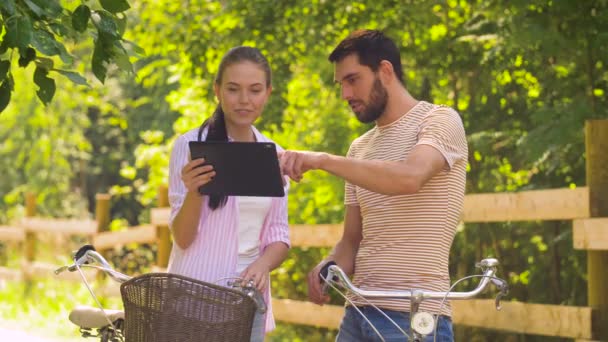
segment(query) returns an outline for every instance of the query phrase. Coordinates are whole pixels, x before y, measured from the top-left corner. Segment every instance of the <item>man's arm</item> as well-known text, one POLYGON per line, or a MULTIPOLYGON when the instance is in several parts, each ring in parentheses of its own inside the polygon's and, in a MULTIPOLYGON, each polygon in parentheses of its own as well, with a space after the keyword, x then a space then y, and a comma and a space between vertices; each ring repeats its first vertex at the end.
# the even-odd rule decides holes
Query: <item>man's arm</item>
POLYGON ((308 295, 311 302, 322 305, 329 300, 329 296, 323 293, 321 284, 319 278, 319 274, 322 267, 329 261, 333 261, 349 275, 354 273, 355 258, 359 248, 359 245, 362 239, 362 220, 359 206, 346 205, 345 210, 344 228, 342 237, 336 245, 328 257, 318 264, 308 275, 308 295))
POLYGON ((448 165, 444 156, 434 147, 422 144, 415 146, 405 161, 398 161, 363 160, 332 155, 326 153, 299 151, 286 151, 281 154, 281 166, 284 173, 297 181, 301 179, 304 172, 316 169, 324 170, 345 180, 350 183, 373 192, 388 195, 400 195, 416 193, 428 180, 448 165))

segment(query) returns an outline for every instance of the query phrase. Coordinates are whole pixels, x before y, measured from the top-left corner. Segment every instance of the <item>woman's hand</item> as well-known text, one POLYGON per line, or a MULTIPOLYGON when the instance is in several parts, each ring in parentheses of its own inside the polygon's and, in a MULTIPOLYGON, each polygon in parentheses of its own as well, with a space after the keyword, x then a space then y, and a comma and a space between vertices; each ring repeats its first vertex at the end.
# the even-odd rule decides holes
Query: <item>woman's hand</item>
POLYGON ((270 268, 262 259, 257 259, 244 270, 240 275, 245 283, 252 281, 254 285, 260 292, 264 290, 268 285, 268 283, 270 268))
POLYGON ((212 180, 216 173, 213 169, 213 165, 203 165, 206 161, 202 158, 198 159, 192 160, 184 166, 181 172, 181 178, 185 186, 189 192, 197 193, 200 186, 206 184, 212 180))

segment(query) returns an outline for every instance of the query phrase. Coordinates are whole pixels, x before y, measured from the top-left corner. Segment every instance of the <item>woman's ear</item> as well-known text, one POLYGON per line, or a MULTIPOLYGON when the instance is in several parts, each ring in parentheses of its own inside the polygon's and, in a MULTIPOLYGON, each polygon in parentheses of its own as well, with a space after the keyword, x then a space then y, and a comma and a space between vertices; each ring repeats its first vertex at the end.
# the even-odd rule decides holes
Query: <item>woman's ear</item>
POLYGON ((220 97, 219 91, 220 93, 219 85, 216 83, 215 82, 213 87, 215 95, 215 96, 219 103, 220 97))

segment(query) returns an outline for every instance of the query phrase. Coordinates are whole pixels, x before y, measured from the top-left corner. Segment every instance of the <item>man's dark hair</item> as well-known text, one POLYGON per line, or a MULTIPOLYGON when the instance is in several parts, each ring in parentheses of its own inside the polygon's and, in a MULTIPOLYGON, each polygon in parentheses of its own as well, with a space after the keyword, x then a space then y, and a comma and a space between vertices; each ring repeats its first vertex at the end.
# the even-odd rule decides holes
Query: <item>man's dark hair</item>
POLYGON ((353 54, 357 55, 360 64, 370 67, 375 72, 377 71, 382 60, 386 60, 390 62, 399 81, 404 84, 402 67, 400 58, 400 54, 395 42, 378 30, 371 30, 361 29, 353 32, 347 37, 339 43, 329 56, 329 61, 333 63, 341 61, 346 57, 353 54))

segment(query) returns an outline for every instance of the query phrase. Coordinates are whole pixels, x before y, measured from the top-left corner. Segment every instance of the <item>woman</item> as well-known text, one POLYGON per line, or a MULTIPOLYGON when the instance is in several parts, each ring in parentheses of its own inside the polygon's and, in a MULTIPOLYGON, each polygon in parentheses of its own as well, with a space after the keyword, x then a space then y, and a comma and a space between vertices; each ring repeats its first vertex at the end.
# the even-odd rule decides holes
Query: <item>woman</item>
POLYGON ((189 160, 188 141, 196 140, 215 141, 271 142, 252 125, 260 115, 271 93, 271 72, 268 62, 257 48, 241 46, 230 49, 222 59, 214 84, 214 91, 219 103, 211 118, 205 121, 201 127, 190 131, 179 137, 174 144, 170 162, 169 183, 169 197, 171 208, 170 226, 174 241, 168 271, 212 283, 227 278, 238 276, 246 280, 251 280, 264 295, 268 308, 266 316, 255 314, 251 341, 262 341, 266 332, 275 328, 270 303, 269 272, 280 265, 287 255, 289 244, 287 213, 287 197, 202 196, 197 189, 211 180, 216 173, 211 165, 202 166, 204 159, 189 160))

